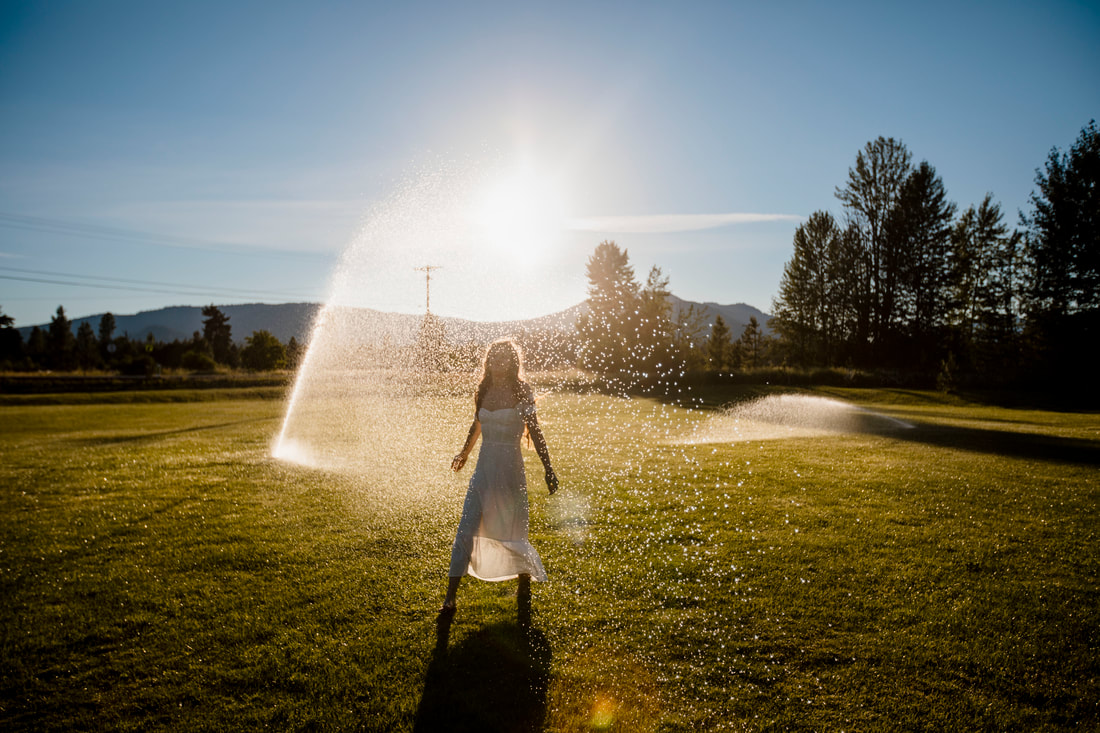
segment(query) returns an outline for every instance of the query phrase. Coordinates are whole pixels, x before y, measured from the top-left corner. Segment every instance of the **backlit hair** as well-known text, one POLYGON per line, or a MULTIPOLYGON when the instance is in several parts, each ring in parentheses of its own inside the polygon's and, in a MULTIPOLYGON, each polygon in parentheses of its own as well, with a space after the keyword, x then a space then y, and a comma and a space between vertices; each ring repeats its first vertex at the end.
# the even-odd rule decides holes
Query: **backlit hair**
POLYGON ((480 410, 484 397, 492 383, 492 376, 488 367, 491 357, 498 353, 502 353, 506 356, 509 368, 506 379, 511 382, 512 393, 518 403, 530 397, 531 389, 524 379, 521 348, 510 339, 504 338, 491 343, 487 349, 483 359, 481 375, 475 398, 475 409, 480 410))

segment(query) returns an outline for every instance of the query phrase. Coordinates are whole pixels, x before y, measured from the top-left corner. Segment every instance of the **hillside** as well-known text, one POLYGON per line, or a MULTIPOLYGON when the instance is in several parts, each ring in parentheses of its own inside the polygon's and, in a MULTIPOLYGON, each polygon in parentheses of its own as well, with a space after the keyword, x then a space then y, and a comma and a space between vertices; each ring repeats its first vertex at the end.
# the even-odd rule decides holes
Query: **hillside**
MULTIPOLYGON (((258 330, 266 330, 284 343, 293 337, 304 344, 308 339, 310 328, 322 304, 315 303, 256 304, 217 306, 228 316, 234 340, 243 343, 244 338, 258 330)), ((203 329, 201 306, 174 306, 130 315, 115 315, 117 335, 128 334, 131 338, 144 339, 150 332, 157 341, 189 340, 193 333, 203 329)), ((456 318, 443 318, 448 336, 458 342, 477 337, 496 337, 520 330, 571 330, 579 315, 586 311, 586 304, 581 303, 563 311, 528 320, 499 322, 488 324, 456 318)), ((754 315, 765 330, 769 315, 747 304, 696 303, 671 296, 674 318, 682 308, 693 305, 702 311, 707 330, 720 313, 736 337, 754 315)), ((399 332, 415 332, 422 315, 387 313, 383 316, 399 332)), ((97 331, 102 313, 71 319, 74 333, 81 323, 88 322, 97 331)), ((25 340, 34 326, 26 326, 19 329, 25 340)), ((49 324, 38 324, 40 328, 47 329, 49 324)), ((364 308, 364 314, 372 313, 364 308)))

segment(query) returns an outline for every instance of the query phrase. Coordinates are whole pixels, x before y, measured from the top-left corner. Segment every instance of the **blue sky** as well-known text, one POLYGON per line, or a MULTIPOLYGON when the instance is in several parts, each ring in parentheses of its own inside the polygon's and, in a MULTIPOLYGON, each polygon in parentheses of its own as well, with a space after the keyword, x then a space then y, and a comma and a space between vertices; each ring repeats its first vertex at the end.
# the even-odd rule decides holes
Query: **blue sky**
POLYGON ((134 312, 166 305, 323 300, 333 296, 336 270, 350 266, 358 304, 412 312, 422 305, 422 281, 411 264, 445 264, 433 284, 433 311, 484 319, 522 317, 564 308, 584 299, 584 260, 602 238, 627 248, 640 277, 656 263, 679 296, 698 301, 746 302, 768 311, 800 217, 819 209, 839 210, 834 194, 863 144, 880 135, 896 137, 936 168, 961 209, 992 192, 1013 224, 1051 147, 1067 148, 1090 119, 1100 117, 1100 7, 1092 3, 449 3, 105 2, 0 3, 0 307, 21 325, 47 322, 59 304, 72 316, 134 312), (432 211, 394 210, 411 204, 398 193, 441 168, 475 188, 522 167, 533 180, 548 181, 557 206, 538 231, 509 229, 533 269, 501 255, 512 279, 483 263, 502 251, 421 246, 402 260, 391 247, 361 240, 380 210, 393 222, 432 220, 432 211))

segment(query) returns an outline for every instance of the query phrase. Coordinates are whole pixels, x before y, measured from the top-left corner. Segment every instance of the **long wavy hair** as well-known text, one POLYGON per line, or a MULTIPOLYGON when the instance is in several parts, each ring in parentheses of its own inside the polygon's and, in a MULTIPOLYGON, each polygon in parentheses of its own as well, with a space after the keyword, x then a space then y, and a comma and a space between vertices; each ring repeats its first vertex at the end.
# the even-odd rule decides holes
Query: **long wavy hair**
POLYGON ((493 383, 492 375, 488 367, 491 358, 501 352, 507 358, 508 370, 505 380, 510 383, 511 391, 517 403, 521 401, 531 393, 530 388, 525 380, 523 369, 522 350, 510 339, 504 338, 491 343, 487 349, 483 360, 480 380, 476 391, 475 402, 475 410, 480 410, 484 397, 493 383))

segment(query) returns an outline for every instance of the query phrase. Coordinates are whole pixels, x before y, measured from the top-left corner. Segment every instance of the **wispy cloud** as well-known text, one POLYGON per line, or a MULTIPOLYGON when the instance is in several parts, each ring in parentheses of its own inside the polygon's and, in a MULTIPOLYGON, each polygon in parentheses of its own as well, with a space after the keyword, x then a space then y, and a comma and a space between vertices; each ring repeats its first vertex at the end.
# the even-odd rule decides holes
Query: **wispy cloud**
POLYGON ((627 233, 668 233, 704 230, 745 223, 784 221, 800 221, 803 217, 796 215, 784 214, 740 213, 643 215, 633 216, 598 216, 573 219, 567 225, 569 229, 580 231, 627 233))
POLYGON ((115 207, 108 213, 127 226, 148 231, 175 232, 181 237, 232 245, 257 250, 331 254, 343 248, 354 232, 367 207, 365 202, 345 200, 274 198, 270 199, 205 199, 138 201, 115 207))

